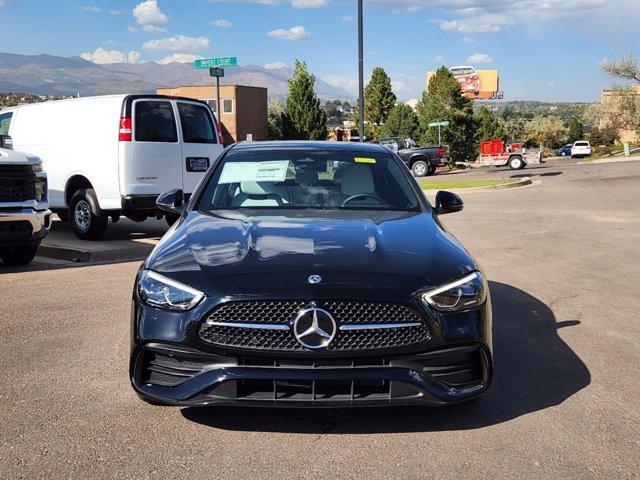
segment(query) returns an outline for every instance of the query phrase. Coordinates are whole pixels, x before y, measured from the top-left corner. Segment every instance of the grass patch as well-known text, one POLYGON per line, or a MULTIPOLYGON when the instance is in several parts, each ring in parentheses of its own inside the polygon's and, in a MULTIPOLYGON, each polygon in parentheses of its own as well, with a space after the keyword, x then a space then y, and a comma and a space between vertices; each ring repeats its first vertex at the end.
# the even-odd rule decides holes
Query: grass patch
POLYGON ((427 190, 461 189, 466 188, 470 188, 485 187, 503 185, 516 182, 519 179, 489 179, 467 180, 446 181, 430 180, 421 179, 419 183, 422 189, 427 190))

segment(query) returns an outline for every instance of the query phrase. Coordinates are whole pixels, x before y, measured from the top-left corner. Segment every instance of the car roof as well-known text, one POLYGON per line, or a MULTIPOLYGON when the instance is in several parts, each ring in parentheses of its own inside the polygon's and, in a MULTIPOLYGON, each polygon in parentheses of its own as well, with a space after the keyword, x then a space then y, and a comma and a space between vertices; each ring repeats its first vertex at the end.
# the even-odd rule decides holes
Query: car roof
POLYGON ((329 141, 301 141, 295 140, 293 141, 275 141, 253 142, 241 142, 234 145, 231 150, 253 150, 276 149, 310 149, 330 151, 341 151, 371 153, 389 153, 388 149, 378 144, 329 141))

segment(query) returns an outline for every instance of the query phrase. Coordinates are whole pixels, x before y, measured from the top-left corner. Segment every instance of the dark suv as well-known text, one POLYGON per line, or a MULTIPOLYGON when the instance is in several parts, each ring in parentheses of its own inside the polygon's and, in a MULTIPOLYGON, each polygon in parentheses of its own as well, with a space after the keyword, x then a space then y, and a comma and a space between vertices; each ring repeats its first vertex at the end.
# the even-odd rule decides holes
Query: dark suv
POLYGON ((147 402, 177 405, 231 404, 284 406, 336 406, 414 404, 444 405, 473 399, 488 389, 492 375, 492 316, 487 281, 478 264, 442 225, 437 216, 462 209, 462 201, 452 193, 440 192, 431 207, 413 178, 390 151, 378 145, 334 142, 264 142, 236 144, 219 157, 185 207, 181 190, 168 191, 158 198, 158 207, 182 215, 138 271, 133 296, 130 374, 133 387, 147 402))

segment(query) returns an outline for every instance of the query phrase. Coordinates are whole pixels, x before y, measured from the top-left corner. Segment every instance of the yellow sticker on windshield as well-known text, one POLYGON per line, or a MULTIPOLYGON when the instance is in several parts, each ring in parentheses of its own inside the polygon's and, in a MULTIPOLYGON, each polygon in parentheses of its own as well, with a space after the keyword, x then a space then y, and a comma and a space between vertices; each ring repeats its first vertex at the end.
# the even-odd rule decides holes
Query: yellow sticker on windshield
POLYGON ((375 164, 376 162, 375 158, 361 157, 357 157, 354 159, 356 163, 360 163, 375 164))

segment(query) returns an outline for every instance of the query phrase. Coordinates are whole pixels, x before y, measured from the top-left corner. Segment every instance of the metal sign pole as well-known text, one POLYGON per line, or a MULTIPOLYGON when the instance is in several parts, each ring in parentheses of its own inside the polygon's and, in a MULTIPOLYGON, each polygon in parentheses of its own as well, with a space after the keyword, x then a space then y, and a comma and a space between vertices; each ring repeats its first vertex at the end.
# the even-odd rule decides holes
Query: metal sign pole
POLYGON ((216 101, 217 119, 219 123, 220 121, 220 92, 220 77, 216 75, 216 101))
POLYGON ((442 145, 441 138, 441 127, 439 124, 438 128, 438 132, 439 138, 438 146, 441 146, 442 145))
POLYGON ((363 0, 358 0, 358 52, 359 74, 359 141, 364 142, 365 131, 364 126, 364 82, 363 59, 363 0))

